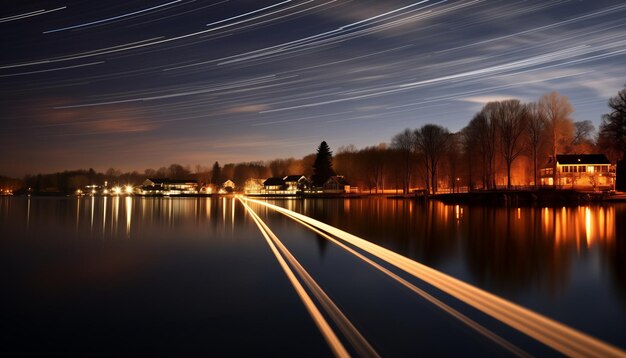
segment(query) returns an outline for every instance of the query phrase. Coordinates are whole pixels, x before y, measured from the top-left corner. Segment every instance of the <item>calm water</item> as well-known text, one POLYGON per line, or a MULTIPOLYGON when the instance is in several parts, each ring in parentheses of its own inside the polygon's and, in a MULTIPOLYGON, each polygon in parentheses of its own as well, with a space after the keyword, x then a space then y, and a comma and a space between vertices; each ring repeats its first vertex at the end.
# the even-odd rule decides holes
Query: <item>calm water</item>
MULTIPOLYGON (((2 349, 34 353, 61 352, 74 355, 149 354, 165 355, 276 356, 331 356, 330 351, 244 206, 233 198, 45 198, 2 197, 0 201, 0 262, 2 293, 2 349)), ((494 208, 440 205, 372 198, 345 200, 277 200, 272 203, 297 211, 359 236, 621 347, 626 349, 626 204, 553 208, 494 208)), ((257 204, 250 204, 370 343, 382 356, 410 356, 507 355, 511 354, 352 255, 290 219, 257 204)), ((408 280, 533 355, 549 355, 557 353, 433 288, 396 270, 408 280)))

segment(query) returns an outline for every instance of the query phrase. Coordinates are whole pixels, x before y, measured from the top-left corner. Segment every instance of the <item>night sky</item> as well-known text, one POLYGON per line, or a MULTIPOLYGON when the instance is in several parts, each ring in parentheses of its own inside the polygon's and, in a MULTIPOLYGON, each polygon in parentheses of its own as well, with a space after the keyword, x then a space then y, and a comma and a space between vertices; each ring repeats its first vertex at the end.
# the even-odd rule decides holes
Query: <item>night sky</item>
POLYGON ((24 174, 82 168, 140 170, 174 164, 211 166, 214 161, 222 163, 298 157, 314 152, 320 141, 326 140, 333 149, 353 143, 357 148, 388 141, 399 131, 432 122, 456 131, 462 129, 486 101, 515 97, 527 102, 553 90, 569 97, 575 108, 574 120, 592 120, 597 128, 608 101, 626 82, 626 4, 622 1, 299 1, 208 1, 194 0, 132 1, 9 1, 0 9, 0 175, 20 176, 24 174))

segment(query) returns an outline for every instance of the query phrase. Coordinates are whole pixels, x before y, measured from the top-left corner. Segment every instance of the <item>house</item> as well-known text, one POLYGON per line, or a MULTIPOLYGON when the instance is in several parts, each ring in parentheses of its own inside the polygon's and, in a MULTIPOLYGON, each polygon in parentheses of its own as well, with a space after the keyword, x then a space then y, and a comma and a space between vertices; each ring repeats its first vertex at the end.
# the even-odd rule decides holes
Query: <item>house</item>
POLYGON ((555 161, 551 156, 543 169, 540 170, 542 186, 555 186, 558 188, 569 188, 583 190, 609 190, 614 189, 615 181, 615 168, 604 154, 558 154, 555 161))
POLYGON ((234 192, 236 187, 235 183, 231 180, 227 180, 222 184, 220 192, 222 192, 222 190, 226 193, 230 193, 234 192))
POLYGON ((247 179, 245 186, 245 193, 248 195, 275 196, 294 196, 310 186, 310 183, 308 179, 302 175, 291 175, 283 177, 272 177, 264 180, 260 179, 247 179))
POLYGON ((285 182, 282 177, 273 177, 266 179, 263 183, 263 184, 265 191, 269 193, 283 191, 287 189, 287 186, 285 182))
POLYGON ((198 194, 197 190, 198 182, 191 180, 179 180, 160 178, 150 178, 143 181, 140 193, 144 195, 170 195, 193 194, 198 194))
POLYGON ((311 183, 304 175, 289 175, 282 178, 289 191, 302 191, 310 187, 311 183))
POLYGON ((323 192, 332 194, 339 193, 350 193, 350 184, 345 180, 343 176, 331 176, 323 185, 323 192))

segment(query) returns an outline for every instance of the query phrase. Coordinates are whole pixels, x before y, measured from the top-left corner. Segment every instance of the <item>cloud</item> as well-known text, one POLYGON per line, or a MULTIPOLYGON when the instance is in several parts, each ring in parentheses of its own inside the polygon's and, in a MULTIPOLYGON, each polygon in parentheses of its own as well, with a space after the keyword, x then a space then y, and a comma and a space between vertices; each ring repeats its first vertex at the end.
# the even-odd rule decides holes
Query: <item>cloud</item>
POLYGON ((263 104, 248 104, 244 105, 241 105, 229 108, 227 111, 229 113, 256 113, 267 110, 271 108, 269 105, 263 104))
POLYGON ((480 104, 485 104, 489 102, 501 101, 513 99, 519 99, 519 98, 515 96, 497 95, 490 95, 492 96, 486 95, 488 96, 474 96, 470 97, 458 98, 459 101, 467 102, 471 103, 480 104))
POLYGON ((105 109, 85 108, 51 109, 59 103, 64 103, 58 99, 50 100, 45 99, 31 105, 25 114, 29 121, 29 128, 35 135, 40 131, 45 132, 45 136, 72 136, 106 134, 138 132, 147 132, 152 131, 160 127, 162 121, 152 121, 144 108, 125 105, 110 106, 105 109))

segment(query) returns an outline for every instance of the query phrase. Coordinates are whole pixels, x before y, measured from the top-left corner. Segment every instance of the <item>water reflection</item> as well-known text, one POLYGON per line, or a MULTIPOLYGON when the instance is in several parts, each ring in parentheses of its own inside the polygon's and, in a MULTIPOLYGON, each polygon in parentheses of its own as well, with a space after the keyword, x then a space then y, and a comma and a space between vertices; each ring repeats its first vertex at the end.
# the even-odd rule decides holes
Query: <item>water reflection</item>
POLYGON ((341 200, 274 201, 279 205, 295 210, 372 241, 434 267, 443 267, 452 263, 456 266, 464 264, 465 268, 455 273, 500 290, 525 290, 531 287, 559 292, 568 280, 572 265, 594 254, 600 255, 603 263, 609 262, 609 256, 616 254, 616 228, 619 222, 626 221, 623 205, 564 207, 516 207, 512 208, 447 205, 436 202, 423 203, 382 199, 341 200))
POLYGON ((256 227, 247 224, 244 209, 230 198, 226 200, 213 198, 67 197, 0 197, 0 271, 5 273, 0 280, 4 305, 0 313, 8 350, 34 351, 33 356, 61 350, 72 355, 112 355, 123 350, 180 356, 181 348, 205 355, 252 356, 255 349, 271 352, 299 352, 303 347, 314 356, 326 356, 327 349, 299 302, 295 300, 287 282, 277 275, 273 260, 256 227), (241 337, 251 344, 241 346, 241 337), (232 240, 235 228, 237 240, 232 240), (274 340, 278 336, 287 342, 274 340))
POLYGON ((126 223, 126 234, 127 238, 130 238, 131 227, 132 211, 132 198, 130 197, 126 197, 125 200, 126 223))
POLYGON ((220 238, 227 234, 232 237, 237 230, 237 223, 245 217, 234 198, 152 198, 130 197, 93 197, 43 198, 0 198, 0 223, 11 223, 3 228, 24 235, 30 232, 34 235, 44 233, 53 226, 52 230, 73 237, 99 237, 105 239, 132 238, 137 235, 144 236, 148 232, 161 236, 165 233, 174 233, 180 230, 187 231, 189 227, 206 227, 205 232, 219 234, 220 238), (19 230, 12 225, 16 222, 21 222, 23 226, 19 230))

